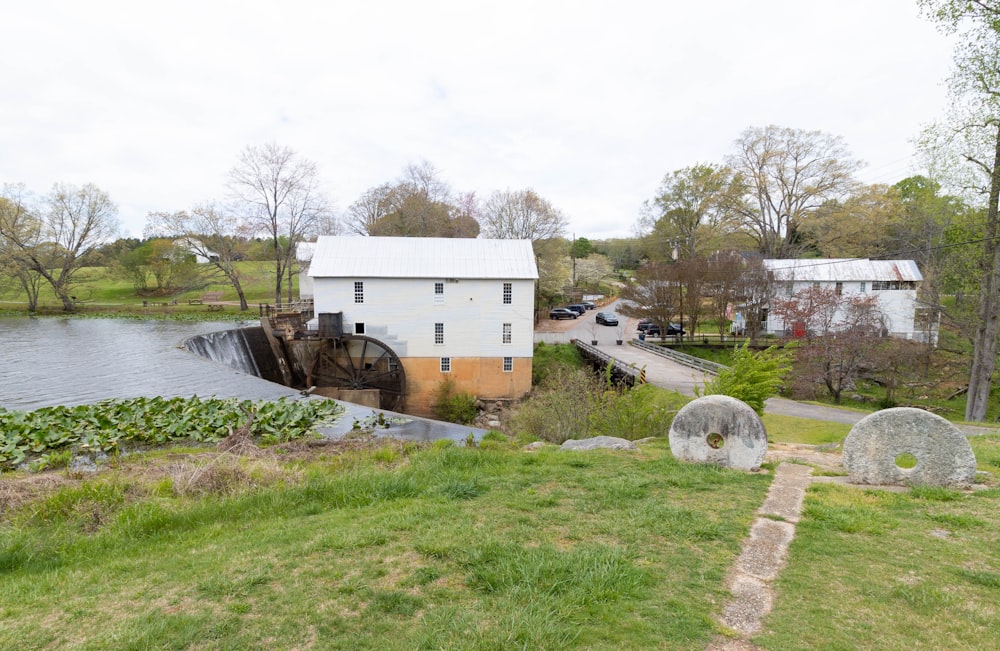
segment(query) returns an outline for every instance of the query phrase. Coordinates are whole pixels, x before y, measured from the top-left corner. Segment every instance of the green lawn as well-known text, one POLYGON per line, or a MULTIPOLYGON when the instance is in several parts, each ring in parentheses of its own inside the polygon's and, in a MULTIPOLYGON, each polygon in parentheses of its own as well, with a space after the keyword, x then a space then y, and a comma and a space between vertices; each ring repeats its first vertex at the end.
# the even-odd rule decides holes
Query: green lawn
MULTIPOLYGON (((78 272, 72 291, 80 310, 110 312, 141 309, 145 300, 149 303, 148 310, 175 312, 204 312, 207 308, 203 305, 188 305, 188 299, 196 299, 210 291, 223 291, 222 301, 237 301, 238 297, 232 285, 220 276, 208 279, 200 287, 155 296, 138 294, 130 280, 116 276, 103 267, 85 267, 78 272), (169 303, 166 308, 160 303, 169 303)), ((258 303, 274 303, 274 276, 273 263, 261 261, 244 261, 236 264, 242 275, 242 285, 250 307, 255 309, 258 303)), ((22 290, 8 279, 0 289, 0 308, 9 310, 26 309, 27 300, 22 290)), ((42 286, 39 296, 39 311, 62 311, 62 304, 55 296, 48 284, 42 286)), ((293 283, 293 295, 297 295, 297 277, 293 283)), ((227 307, 227 311, 238 310, 235 306, 227 307)))
POLYGON ((5 518, 0 557, 0 648, 146 649, 151 648, 246 649, 275 648, 375 649, 539 649, 704 648, 716 629, 712 619, 726 595, 723 578, 769 485, 768 476, 675 462, 664 440, 635 453, 566 453, 553 448, 537 452, 396 445, 310 463, 246 462, 234 468, 177 471, 154 480, 154 471, 118 473, 57 494, 5 518), (184 499, 174 496, 181 477, 199 472, 231 477, 272 476, 271 484, 233 494, 184 499))

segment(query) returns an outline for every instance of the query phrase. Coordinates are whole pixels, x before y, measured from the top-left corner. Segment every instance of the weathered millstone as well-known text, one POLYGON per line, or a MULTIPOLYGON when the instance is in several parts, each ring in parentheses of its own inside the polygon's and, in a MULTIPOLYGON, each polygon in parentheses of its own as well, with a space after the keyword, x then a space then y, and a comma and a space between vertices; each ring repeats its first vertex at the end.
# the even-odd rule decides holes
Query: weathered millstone
POLYGON ((854 425, 843 444, 843 461, 851 483, 873 485, 890 485, 894 484, 940 486, 959 486, 973 484, 976 472, 976 460, 967 438, 946 419, 921 409, 901 407, 887 409, 871 414, 854 425), (911 468, 900 467, 898 463, 904 455, 912 455, 917 463, 911 468))
POLYGON ((720 395, 709 395, 697 399, 684 406, 675 417, 669 431, 669 442, 671 451, 676 458, 694 462, 715 464, 736 469, 755 470, 759 468, 767 450, 767 440, 765 428, 759 417, 749 405, 732 397, 720 395))

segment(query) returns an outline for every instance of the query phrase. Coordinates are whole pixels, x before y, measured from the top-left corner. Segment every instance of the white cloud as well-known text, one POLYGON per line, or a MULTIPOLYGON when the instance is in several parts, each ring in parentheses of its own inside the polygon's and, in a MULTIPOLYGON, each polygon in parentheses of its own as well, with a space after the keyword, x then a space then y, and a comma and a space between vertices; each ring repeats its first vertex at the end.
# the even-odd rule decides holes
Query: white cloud
POLYGON ((642 205, 666 173, 699 162, 720 162, 744 128, 772 124, 842 135, 855 155, 869 163, 862 180, 891 183, 913 172, 911 139, 944 109, 943 81, 951 61, 950 44, 917 14, 915 0, 847 0, 837 3, 726 0, 712 3, 583 0, 575 2, 372 1, 368 2, 179 2, 157 5, 99 0, 83 3, 38 0, 7 8, 0 58, 7 96, 0 106, 0 182, 22 182, 43 193, 55 182, 95 183, 119 202, 123 221, 134 235, 141 231, 147 211, 186 209, 198 201, 225 196, 225 175, 246 145, 272 141, 291 147, 320 164, 331 196, 344 208, 367 188, 395 178, 409 161, 430 160, 455 189, 487 195, 495 189, 532 187, 569 215, 574 233, 592 238, 628 235, 642 205))

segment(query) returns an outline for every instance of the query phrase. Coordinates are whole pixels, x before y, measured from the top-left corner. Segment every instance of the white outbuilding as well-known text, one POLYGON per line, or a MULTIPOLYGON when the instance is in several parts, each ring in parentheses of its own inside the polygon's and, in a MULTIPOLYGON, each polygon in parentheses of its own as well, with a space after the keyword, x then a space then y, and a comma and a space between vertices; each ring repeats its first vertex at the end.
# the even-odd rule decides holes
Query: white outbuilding
MULTIPOLYGON (((820 287, 833 290, 838 296, 875 296, 885 318, 887 334, 897 337, 937 343, 937 321, 927 316, 931 311, 918 305, 917 293, 923 278, 914 260, 826 259, 768 259, 763 261, 772 278, 772 297, 787 298, 808 287, 820 287)), ((785 322, 771 311, 766 322, 766 332, 778 335, 793 333, 798 325, 785 322)))

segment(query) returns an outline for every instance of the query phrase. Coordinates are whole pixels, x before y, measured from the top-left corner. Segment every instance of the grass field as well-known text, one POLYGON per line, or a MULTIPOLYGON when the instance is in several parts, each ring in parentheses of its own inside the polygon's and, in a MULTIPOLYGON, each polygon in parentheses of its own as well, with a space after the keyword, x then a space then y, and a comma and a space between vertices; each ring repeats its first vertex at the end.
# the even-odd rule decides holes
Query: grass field
MULTIPOLYGON (((89 312, 109 312, 145 310, 172 313, 201 312, 208 311, 205 305, 189 305, 187 300, 200 298, 205 292, 222 291, 222 302, 238 302, 238 297, 232 285, 219 276, 207 278, 203 285, 195 288, 159 296, 139 296, 130 280, 113 275, 104 267, 86 267, 79 271, 73 289, 79 310, 89 312), (144 301, 150 304, 147 308, 143 308, 144 301)), ((261 261, 236 263, 242 275, 242 285, 251 309, 255 309, 258 303, 274 303, 274 274, 273 263, 261 261)), ((27 300, 22 289, 8 279, 0 288, 0 308, 8 310, 26 310, 27 300)), ((39 293, 39 312, 62 312, 62 304, 46 284, 39 293)), ((223 311, 237 311, 239 306, 227 304, 223 311)), ((293 294, 297 295, 297 277, 293 283, 293 294)))

